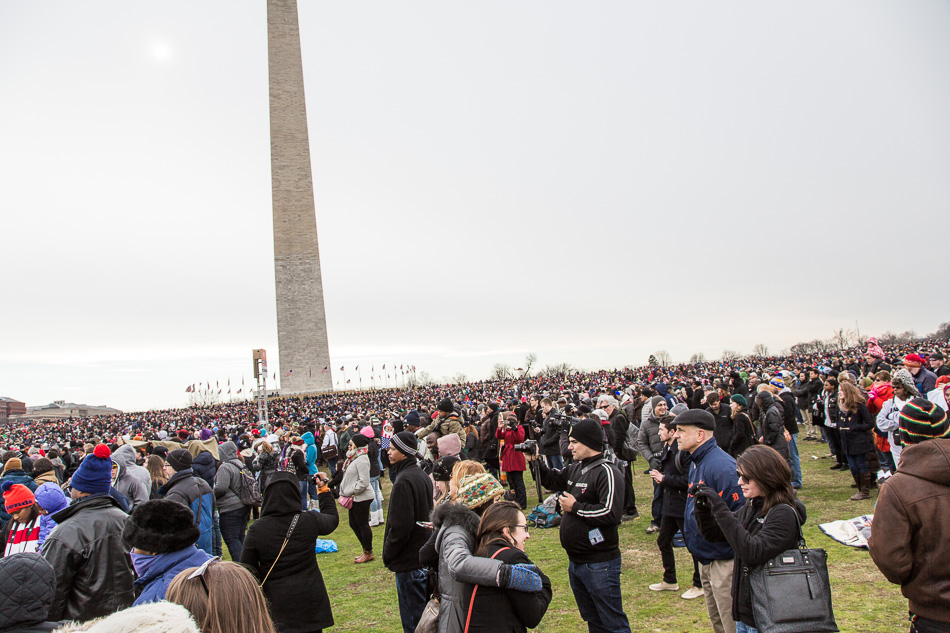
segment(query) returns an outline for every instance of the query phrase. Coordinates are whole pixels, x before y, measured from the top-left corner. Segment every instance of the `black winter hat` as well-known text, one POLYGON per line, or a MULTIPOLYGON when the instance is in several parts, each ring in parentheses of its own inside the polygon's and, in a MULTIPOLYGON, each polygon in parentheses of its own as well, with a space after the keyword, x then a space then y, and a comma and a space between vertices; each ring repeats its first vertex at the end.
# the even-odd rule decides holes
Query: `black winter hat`
POLYGON ((674 426, 694 426, 698 428, 711 431, 715 431, 715 418, 710 412, 700 409, 692 409, 677 415, 671 423, 674 426))
POLYGON ((176 449, 167 454, 166 461, 177 472, 187 469, 192 468, 193 462, 193 458, 190 452, 186 449, 176 449))
POLYGON ((358 448, 364 447, 368 445, 370 441, 367 437, 361 434, 356 434, 349 440, 358 448))
POLYGON ((573 438, 582 444, 596 451, 604 451, 604 432, 600 423, 590 419, 583 419, 572 426, 569 433, 569 437, 573 438))
POLYGON ((392 436, 391 445, 392 446, 407 456, 417 456, 417 451, 418 441, 415 435, 409 431, 403 431, 392 436))
POLYGON ((438 403, 437 409, 442 412, 449 413, 453 413, 454 409, 452 401, 448 397, 438 403))
POLYGON ((148 501, 136 507, 127 521, 123 530, 123 538, 131 547, 157 554, 174 552, 184 549, 198 541, 200 534, 199 528, 195 524, 194 515, 188 507, 176 501, 159 499, 148 501))

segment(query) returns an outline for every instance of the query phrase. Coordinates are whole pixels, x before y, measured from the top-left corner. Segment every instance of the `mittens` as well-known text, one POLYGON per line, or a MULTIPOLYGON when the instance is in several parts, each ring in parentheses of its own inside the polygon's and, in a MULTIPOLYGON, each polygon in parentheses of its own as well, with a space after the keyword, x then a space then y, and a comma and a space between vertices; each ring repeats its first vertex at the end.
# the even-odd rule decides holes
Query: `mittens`
POLYGON ((499 571, 499 586, 523 592, 536 592, 542 590, 542 583, 541 578, 535 565, 520 564, 513 565, 503 564, 499 571))

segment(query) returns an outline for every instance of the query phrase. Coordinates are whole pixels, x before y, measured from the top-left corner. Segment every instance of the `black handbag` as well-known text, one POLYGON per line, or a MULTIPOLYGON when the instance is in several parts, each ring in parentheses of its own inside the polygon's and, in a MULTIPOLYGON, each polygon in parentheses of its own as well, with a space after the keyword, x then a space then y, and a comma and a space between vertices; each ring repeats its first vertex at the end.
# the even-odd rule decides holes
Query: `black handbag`
POLYGON ((825 549, 807 549, 799 521, 799 545, 797 549, 786 550, 765 563, 754 568, 743 567, 743 572, 749 576, 751 600, 757 628, 761 633, 831 633, 839 631, 834 618, 825 549))

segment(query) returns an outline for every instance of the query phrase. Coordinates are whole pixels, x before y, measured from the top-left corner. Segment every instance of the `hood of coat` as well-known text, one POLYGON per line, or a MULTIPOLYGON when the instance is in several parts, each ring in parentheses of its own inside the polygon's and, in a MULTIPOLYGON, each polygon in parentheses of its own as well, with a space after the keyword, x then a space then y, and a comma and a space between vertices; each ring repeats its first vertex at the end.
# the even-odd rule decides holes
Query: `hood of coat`
POLYGON ((314 434, 308 431, 301 436, 307 446, 315 446, 315 439, 314 434))
POLYGON ((82 623, 71 622, 55 630, 59 633, 76 633, 84 631, 94 631, 98 633, 201 633, 190 613, 182 606, 170 602, 162 601, 139 605, 122 610, 107 617, 82 623))
POLYGON ((301 496, 299 482, 295 474, 285 471, 275 472, 268 481, 263 493, 261 516, 277 516, 301 513, 301 496))
POLYGON ((234 442, 230 441, 222 443, 219 447, 219 454, 222 464, 237 458, 237 448, 234 442))
POLYGON ((445 503, 436 507, 432 515, 433 529, 438 530, 443 527, 460 526, 474 536, 477 532, 480 521, 479 516, 473 511, 461 504, 457 503, 445 503))
POLYGON ((654 387, 657 393, 665 398, 669 394, 669 390, 667 384, 662 382, 658 382, 654 387))
POLYGON ((760 406, 761 410, 766 411, 773 404, 775 400, 771 393, 767 391, 760 391, 756 396, 756 400, 760 401, 760 406))
POLYGON ((41 485, 37 488, 34 494, 36 502, 50 515, 54 514, 65 508, 69 505, 69 501, 58 484, 49 482, 41 485))
POLYGON ((910 445, 904 448, 901 454, 898 472, 913 476, 943 486, 950 486, 950 439, 931 439, 914 445, 910 445))
POLYGON ((197 464, 207 466, 214 466, 215 460, 213 456, 210 452, 203 448, 199 454, 193 458, 193 464, 197 464))
POLYGON ((18 553, 0 559, 0 592, 3 596, 0 606, 0 629, 6 630, 17 626, 46 621, 48 613, 53 601, 56 584, 53 566, 37 553, 18 553))
POLYGON ((128 471, 130 465, 135 465, 136 461, 136 456, 135 449, 130 445, 126 444, 117 448, 112 454, 112 461, 120 467, 120 474, 128 471))

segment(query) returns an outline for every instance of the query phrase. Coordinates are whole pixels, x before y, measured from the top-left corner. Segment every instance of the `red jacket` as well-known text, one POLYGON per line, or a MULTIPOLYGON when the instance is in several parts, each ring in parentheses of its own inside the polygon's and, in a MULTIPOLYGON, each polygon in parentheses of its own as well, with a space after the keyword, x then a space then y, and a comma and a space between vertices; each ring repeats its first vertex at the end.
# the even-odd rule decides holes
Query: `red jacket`
POLYGON ((881 410, 884 403, 889 399, 893 398, 894 392, 893 388, 891 384, 885 384, 877 388, 876 392, 873 388, 869 393, 867 404, 869 411, 872 416, 876 416, 881 410))
POLYGON ((507 472, 526 471, 526 461, 523 453, 519 452, 514 449, 514 445, 522 443, 525 438, 524 427, 519 424, 514 430, 500 422, 496 435, 497 439, 504 440, 504 446, 501 456, 501 470, 507 472))

